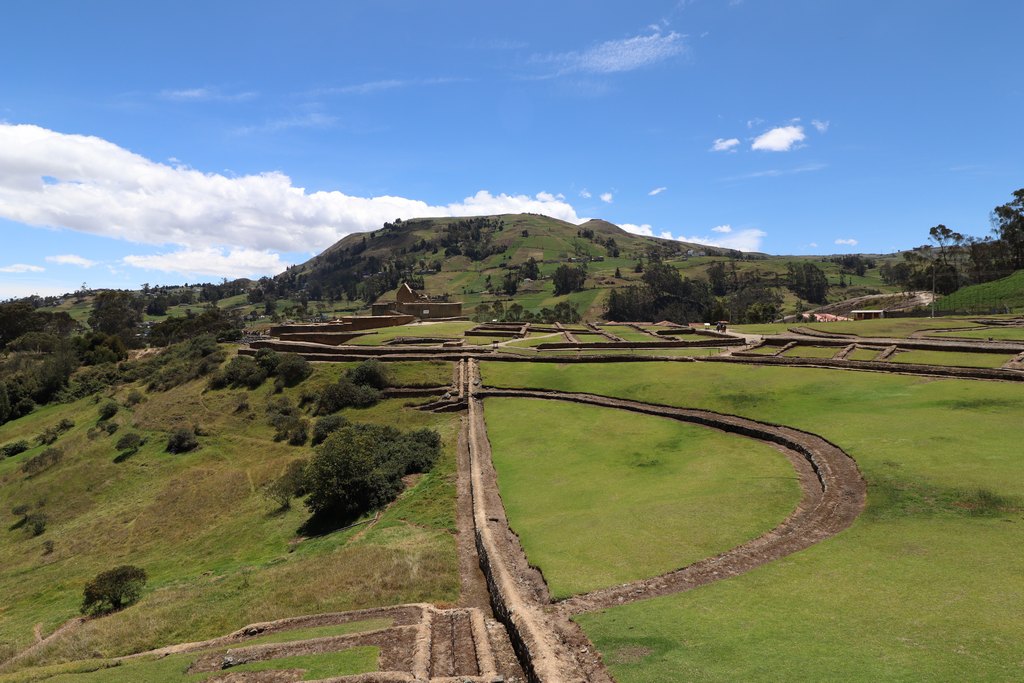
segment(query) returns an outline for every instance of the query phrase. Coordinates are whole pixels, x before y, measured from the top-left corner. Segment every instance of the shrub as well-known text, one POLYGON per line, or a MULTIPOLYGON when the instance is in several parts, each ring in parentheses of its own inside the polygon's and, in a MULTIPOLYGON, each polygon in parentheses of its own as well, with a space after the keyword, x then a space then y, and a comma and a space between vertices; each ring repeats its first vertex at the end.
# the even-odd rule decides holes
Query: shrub
POLYGON ((319 447, 306 470, 306 483, 310 491, 305 505, 316 515, 338 515, 342 518, 353 518, 368 511, 385 505, 395 498, 402 488, 402 476, 410 472, 424 470, 416 468, 426 463, 432 464, 439 454, 440 436, 428 436, 429 429, 405 434, 392 427, 375 425, 347 425, 336 431, 319 447))
POLYGON ((117 414, 119 407, 117 403, 113 401, 108 401, 101 406, 99 412, 99 420, 104 421, 109 420, 117 414))
POLYGON ((276 373, 280 357, 276 351, 266 348, 261 348, 256 352, 255 359, 256 363, 266 371, 268 375, 272 375, 276 373))
POLYGON ((267 379, 267 372, 253 358, 246 356, 236 356, 219 372, 211 378, 210 387, 216 389, 228 386, 235 388, 244 386, 250 389, 256 389, 267 379))
POLYGON ((275 382, 278 386, 291 387, 298 385, 312 374, 313 370, 311 364, 302 357, 293 353, 285 353, 279 355, 276 367, 277 381, 275 382))
POLYGON ((144 398, 142 393, 136 389, 132 389, 127 395, 125 399, 126 406, 134 406, 140 403, 144 398))
POLYGON ((325 441, 330 434, 348 424, 348 420, 342 416, 338 415, 326 415, 317 419, 313 428, 311 445, 315 446, 325 441))
POLYGON ((280 509, 289 509, 293 498, 307 494, 305 471, 309 461, 302 459, 293 461, 286 466, 284 473, 268 485, 264 492, 266 496, 278 504, 280 509))
POLYGON ((390 378, 387 369, 384 364, 377 360, 373 359, 362 362, 346 371, 346 377, 353 383, 359 385, 367 385, 379 390, 388 387, 390 378))
POLYGON ((141 436, 136 433, 124 433, 119 439, 116 444, 116 448, 120 451, 137 450, 143 443, 141 436))
POLYGON ((119 429, 119 425, 117 423, 109 422, 104 425, 104 431, 109 435, 113 435, 119 429))
POLYGON ((131 565, 123 565, 99 574, 85 585, 81 613, 98 615, 117 611, 137 601, 147 580, 146 572, 142 569, 131 565))
POLYGON ((379 399, 379 391, 371 386, 355 384, 347 378, 343 378, 337 382, 326 387, 321 391, 315 411, 316 415, 326 415, 347 407, 368 407, 376 404, 379 399))
POLYGON ((198 447, 198 442, 192 429, 184 427, 179 427, 172 432, 168 439, 166 448, 166 452, 176 454, 188 452, 198 447))
POLYGON ((36 437, 36 440, 39 445, 51 445, 58 440, 60 436, 74 427, 75 423, 68 419, 63 419, 55 425, 45 429, 41 434, 36 437))
POLYGON ((63 458, 63 452, 60 448, 50 447, 40 453, 25 461, 22 465, 21 469, 29 477, 35 476, 58 464, 63 458))
POLYGON ((30 449, 30 444, 24 440, 20 440, 9 443, 0 448, 0 457, 12 457, 30 449))
POLYGON ((48 518, 43 512, 33 512, 25 516, 24 521, 25 528, 31 536, 35 537, 44 533, 48 522, 48 518))

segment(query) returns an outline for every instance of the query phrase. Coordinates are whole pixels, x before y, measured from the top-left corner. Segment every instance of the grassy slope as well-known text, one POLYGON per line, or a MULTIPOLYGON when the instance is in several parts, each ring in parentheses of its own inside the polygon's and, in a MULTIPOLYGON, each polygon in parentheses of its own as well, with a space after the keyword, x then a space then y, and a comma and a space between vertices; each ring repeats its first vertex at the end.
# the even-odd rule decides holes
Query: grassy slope
POLYGON ((488 398, 484 410, 502 493, 510 523, 522 541, 531 563, 541 568, 555 598, 660 574, 732 548, 774 527, 790 513, 800 498, 795 472, 780 453, 760 443, 668 419, 605 408, 537 400, 488 398))
POLYGON ((900 351, 889 358, 889 362, 934 365, 987 368, 998 368, 1013 357, 1008 354, 984 353, 964 353, 922 350, 911 350, 907 351, 900 351))
POLYGON ((915 332, 934 329, 959 328, 967 328, 978 327, 972 320, 949 317, 941 318, 936 318, 891 318, 871 320, 851 321, 842 321, 826 323, 805 323, 801 326, 819 331, 868 337, 881 337, 904 338, 915 332))
POLYGON ((1024 597, 1019 579, 1024 570, 1024 558, 1019 551, 1019 526, 1024 523, 1024 463, 1018 455, 1024 432, 1019 419, 1024 409, 1024 393, 1014 384, 932 379, 826 370, 692 364, 572 366, 493 364, 483 366, 486 383, 603 393, 656 402, 708 408, 786 424, 816 432, 843 446, 857 461, 868 483, 868 508, 851 529, 819 545, 750 573, 691 592, 639 603, 581 617, 580 622, 611 663, 619 681, 730 680, 1008 680, 1021 677, 1020 643, 1024 637, 1024 597))
MULTIPOLYGON (((38 655, 39 661, 122 654, 180 641, 221 635, 250 622, 326 610, 341 610, 422 600, 454 600, 458 590, 454 549, 453 464, 458 419, 403 408, 400 401, 386 401, 371 409, 345 411, 352 420, 400 424, 405 428, 428 426, 441 431, 446 453, 433 472, 411 489, 370 530, 355 529, 293 543, 306 513, 298 501, 289 512, 276 512, 258 490, 295 458, 309 455, 309 449, 274 442, 262 410, 271 390, 270 382, 257 391, 206 391, 198 381, 165 393, 152 393, 134 409, 123 408, 113 420, 123 425, 116 435, 88 438, 87 429, 96 422, 97 408, 90 399, 43 409, 0 428, 0 443, 33 436, 66 416, 77 425, 57 443, 66 452, 62 464, 28 480, 19 466, 41 448, 0 462, 0 499, 4 515, 16 504, 42 501, 50 522, 44 535, 32 539, 21 529, 0 531, 0 593, 6 597, 0 615, 0 640, 11 651, 31 643, 33 626, 41 623, 44 635, 77 614, 83 584, 97 572, 124 562, 144 567, 151 577, 141 603, 122 612, 87 624, 38 655), (199 422, 210 435, 200 438, 201 448, 190 454, 174 456, 161 452, 171 426, 199 422), (114 464, 116 438, 132 427, 150 440, 138 453, 120 464, 114 464), (250 405, 248 412, 234 412, 243 394, 250 405), (44 556, 42 544, 53 540, 55 551, 44 556)), ((319 366, 316 374, 289 394, 338 376, 341 366, 319 366)), ((402 370, 407 377, 450 378, 450 366, 402 370)))
POLYGON ((1001 308, 1008 307, 1017 311, 1024 306, 1024 270, 1020 270, 1005 278, 982 284, 965 287, 954 293, 937 300, 936 306, 939 310, 976 311, 987 311, 993 308, 1001 308))

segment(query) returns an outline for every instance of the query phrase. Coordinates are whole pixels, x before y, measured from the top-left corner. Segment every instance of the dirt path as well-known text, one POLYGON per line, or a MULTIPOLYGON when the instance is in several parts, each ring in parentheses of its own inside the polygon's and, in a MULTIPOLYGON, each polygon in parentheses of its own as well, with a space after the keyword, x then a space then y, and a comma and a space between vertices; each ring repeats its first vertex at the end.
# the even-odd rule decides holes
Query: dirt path
POLYGON ((549 400, 559 400, 620 409, 685 421, 768 442, 786 454, 799 475, 802 497, 795 511, 778 526, 758 538, 719 555, 657 577, 616 586, 573 597, 557 603, 557 611, 563 617, 652 597, 684 591, 745 572, 808 547, 849 527, 863 509, 866 499, 866 485, 853 459, 836 446, 816 435, 790 428, 702 410, 684 409, 586 394, 531 390, 483 389, 479 396, 513 396, 549 400))

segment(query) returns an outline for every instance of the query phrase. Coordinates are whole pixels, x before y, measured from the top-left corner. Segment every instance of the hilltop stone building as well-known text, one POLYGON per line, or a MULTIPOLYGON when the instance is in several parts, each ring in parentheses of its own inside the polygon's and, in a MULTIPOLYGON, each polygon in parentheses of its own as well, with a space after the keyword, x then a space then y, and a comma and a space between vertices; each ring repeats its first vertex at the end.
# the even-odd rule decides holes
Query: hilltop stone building
POLYGON ((421 319, 453 318, 462 316, 462 302, 450 302, 436 297, 432 297, 412 289, 407 283, 402 283, 396 294, 396 300, 392 302, 378 302, 371 305, 372 316, 389 315, 411 315, 421 319))

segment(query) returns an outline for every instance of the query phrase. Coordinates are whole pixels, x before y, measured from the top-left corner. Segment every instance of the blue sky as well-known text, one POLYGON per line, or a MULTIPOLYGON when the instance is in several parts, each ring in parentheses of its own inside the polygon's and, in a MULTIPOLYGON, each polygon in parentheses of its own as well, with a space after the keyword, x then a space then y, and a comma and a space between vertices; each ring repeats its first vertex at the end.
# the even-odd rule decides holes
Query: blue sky
POLYGON ((1024 25, 1024 4, 1017 0, 959 1, 690 0, 683 2, 173 2, 12 2, 5 3, 0 32, 0 298, 72 291, 82 285, 120 287, 272 274, 319 251, 345 235, 399 217, 535 211, 574 221, 601 217, 639 232, 777 253, 882 252, 919 245, 938 222, 968 234, 987 234, 989 212, 1024 184, 1020 125, 1024 102, 1019 26, 1024 25))

